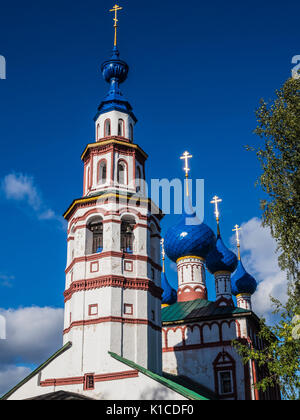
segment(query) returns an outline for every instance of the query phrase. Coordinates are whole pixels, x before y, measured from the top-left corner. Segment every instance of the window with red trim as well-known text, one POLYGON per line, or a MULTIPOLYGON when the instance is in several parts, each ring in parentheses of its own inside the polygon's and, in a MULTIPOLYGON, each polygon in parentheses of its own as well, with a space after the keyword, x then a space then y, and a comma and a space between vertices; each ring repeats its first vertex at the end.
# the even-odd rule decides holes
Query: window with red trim
POLYGON ((94 389, 95 384, 94 375, 95 374, 87 374, 85 375, 84 388, 86 390, 90 390, 94 389))

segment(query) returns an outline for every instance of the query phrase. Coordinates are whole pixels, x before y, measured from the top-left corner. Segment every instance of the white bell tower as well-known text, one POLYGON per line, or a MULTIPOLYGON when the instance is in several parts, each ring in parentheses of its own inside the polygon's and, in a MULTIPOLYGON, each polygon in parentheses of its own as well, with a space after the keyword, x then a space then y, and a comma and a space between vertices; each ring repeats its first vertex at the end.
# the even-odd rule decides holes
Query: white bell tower
POLYGON ((108 350, 160 374, 162 369, 161 352, 161 293, 160 236, 160 222, 162 215, 158 208, 152 215, 150 211, 156 208, 145 195, 144 187, 146 154, 134 141, 134 126, 137 121, 128 102, 121 93, 119 85, 126 80, 128 69, 127 63, 119 59, 119 53, 115 45, 112 57, 102 65, 102 72, 105 79, 110 85, 109 93, 101 103, 95 118, 95 142, 87 145, 82 155, 84 166, 83 197, 74 201, 65 214, 68 225, 68 256, 66 272, 64 343, 71 341, 73 346, 72 371, 75 375, 100 374, 111 371, 112 358, 108 354, 108 350))

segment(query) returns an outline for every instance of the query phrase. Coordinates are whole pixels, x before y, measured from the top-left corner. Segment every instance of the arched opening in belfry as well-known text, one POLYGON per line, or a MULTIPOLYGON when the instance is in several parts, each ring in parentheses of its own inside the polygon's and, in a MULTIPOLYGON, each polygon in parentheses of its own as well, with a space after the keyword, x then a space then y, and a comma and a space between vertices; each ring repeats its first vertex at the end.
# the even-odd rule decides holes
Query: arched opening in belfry
POLYGON ((142 178, 141 171, 140 167, 138 165, 136 172, 136 191, 139 192, 141 191, 142 182, 142 178))
POLYGON ((98 122, 97 127, 97 132, 96 136, 97 142, 99 140, 101 136, 100 131, 100 125, 98 122))
POLYGON ((122 219, 121 226, 121 250, 124 252, 129 253, 133 253, 134 247, 134 232, 135 220, 132 216, 127 216, 122 219))
POLYGON ((133 140, 133 124, 130 123, 129 128, 129 138, 132 142, 133 140))
POLYGON ((107 165, 106 160, 103 160, 99 162, 98 167, 98 184, 105 184, 107 179, 107 165))
POLYGON ((101 218, 96 218, 91 221, 88 225, 88 231, 92 233, 89 236, 89 244, 90 252, 93 254, 97 253, 101 253, 103 250, 103 223, 101 218))
POLYGON ((117 173, 117 180, 118 184, 125 185, 127 184, 127 166, 126 162, 122 161, 120 161, 118 162, 117 173))
POLYGON ((125 137, 125 124, 123 119, 119 119, 118 122, 118 136, 125 137))
POLYGON ((104 129, 104 136, 106 137, 111 136, 111 123, 110 119, 106 119, 108 120, 105 120, 104 129))

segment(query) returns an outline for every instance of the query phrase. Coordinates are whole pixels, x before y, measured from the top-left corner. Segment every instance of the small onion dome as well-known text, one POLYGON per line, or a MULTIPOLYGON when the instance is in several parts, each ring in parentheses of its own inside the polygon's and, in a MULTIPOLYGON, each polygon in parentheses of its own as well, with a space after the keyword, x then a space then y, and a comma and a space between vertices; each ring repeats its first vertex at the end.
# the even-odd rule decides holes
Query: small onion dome
POLYGON ((173 262, 177 262, 179 258, 187 256, 196 256, 205 259, 208 254, 214 246, 216 242, 216 237, 214 233, 206 224, 201 222, 197 217, 195 213, 189 215, 184 212, 179 221, 179 222, 168 230, 165 236, 165 249, 168 256, 173 262))
POLYGON ((109 83, 111 83, 112 79, 114 79, 120 84, 124 82, 127 78, 129 68, 126 62, 122 60, 120 60, 119 56, 119 52, 117 48, 118 47, 114 47, 113 52, 113 54, 110 60, 105 61, 102 65, 101 69, 104 79, 109 83))
POLYGON ((231 278, 232 293, 235 297, 236 296, 240 294, 246 294, 253 295, 255 292, 257 288, 257 283, 255 279, 248 273, 246 271, 243 265, 241 260, 239 260, 238 263, 237 269, 231 278))
POLYGON ((165 272, 162 272, 161 277, 161 286, 163 290, 162 299, 162 304, 165 305, 171 305, 177 302, 177 294, 176 290, 172 288, 167 279, 166 274, 165 272))
POLYGON ((230 250, 226 247, 220 235, 219 234, 215 246, 213 249, 208 255, 206 259, 206 265, 210 273, 214 274, 220 271, 226 271, 232 273, 236 270, 238 264, 238 260, 236 255, 230 250))

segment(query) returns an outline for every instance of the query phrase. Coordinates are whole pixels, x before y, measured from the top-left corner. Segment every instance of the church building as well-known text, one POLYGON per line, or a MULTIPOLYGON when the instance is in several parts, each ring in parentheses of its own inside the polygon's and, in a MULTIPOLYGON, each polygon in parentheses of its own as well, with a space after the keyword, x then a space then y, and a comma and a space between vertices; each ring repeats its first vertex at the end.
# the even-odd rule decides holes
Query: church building
MULTIPOLYGON (((232 340, 239 340, 258 349, 264 345, 257 337, 259 320, 252 310, 251 298, 257 287, 255 279, 247 273, 241 261, 239 227, 235 227, 238 249, 238 257, 227 248, 221 236, 219 207, 220 199, 214 196, 217 233, 204 223, 188 224, 187 219, 192 216, 184 212, 177 224, 171 227, 162 240, 161 229, 162 211, 147 197, 145 183, 146 152, 138 145, 135 136, 136 117, 130 104, 120 91, 120 85, 126 81, 129 67, 120 57, 117 41, 117 12, 122 9, 116 5, 112 10, 115 15, 115 39, 111 58, 102 64, 102 75, 109 86, 107 94, 99 105, 95 118, 95 139, 86 145, 81 157, 83 164, 83 197, 75 198, 63 216, 68 223, 67 240, 67 261, 65 274, 63 347, 4 396, 3 400, 48 399, 146 400, 239 400, 280 399, 279 389, 271 389, 264 393, 255 390, 255 384, 262 373, 253 362, 244 364, 232 345, 232 340), (168 281, 165 270, 165 256, 177 264, 178 290, 174 290, 168 281), (209 302, 206 281, 207 270, 215 277, 216 300, 209 302), (233 295, 237 297, 237 306, 234 305, 233 295)), ((186 154, 186 176, 189 171, 186 154)))

